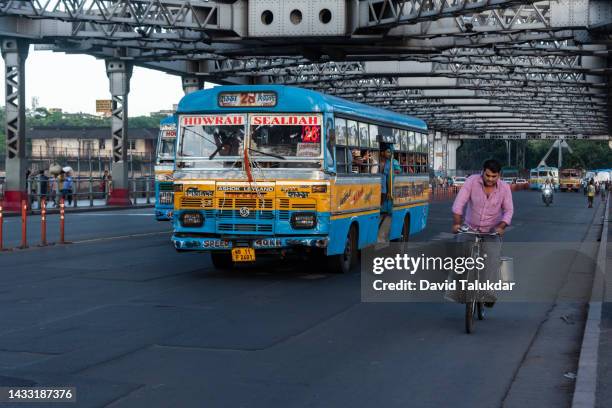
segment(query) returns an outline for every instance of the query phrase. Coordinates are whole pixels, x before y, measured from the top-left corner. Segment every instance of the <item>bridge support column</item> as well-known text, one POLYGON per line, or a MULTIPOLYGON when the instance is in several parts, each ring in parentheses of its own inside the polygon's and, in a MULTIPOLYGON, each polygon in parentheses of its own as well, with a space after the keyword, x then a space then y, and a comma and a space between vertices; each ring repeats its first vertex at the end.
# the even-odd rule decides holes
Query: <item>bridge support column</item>
POLYGON ((199 90, 203 88, 204 82, 202 79, 196 76, 185 76, 183 77, 182 78, 182 85, 185 95, 199 90))
POLYGON ((433 156, 432 167, 434 171, 442 171, 446 172, 448 168, 446 161, 446 154, 447 136, 439 132, 432 132, 431 148, 433 153, 432 156, 433 156))
POLYGON ((106 60, 106 70, 110 85, 110 92, 112 96, 112 158, 113 160, 112 171, 113 188, 108 201, 108 205, 123 206, 129 206, 132 204, 129 197, 128 160, 127 154, 128 146, 128 101, 129 85, 132 72, 132 68, 131 64, 118 60, 106 60))
POLYGON ((457 149, 461 146, 462 140, 449 139, 447 143, 446 151, 447 157, 446 159, 447 163, 447 168, 452 171, 456 173, 457 169, 457 149))
POLYGON ((448 135, 440 132, 432 132, 430 139, 430 148, 432 151, 430 157, 432 157, 432 168, 436 171, 444 171, 446 174, 451 176, 456 174, 457 167, 456 150, 462 145, 460 140, 449 139, 448 135))
POLYGON ((6 145, 6 182, 4 196, 4 211, 19 211, 21 207, 21 200, 27 200, 27 182, 26 177, 27 161, 25 153, 25 62, 27 58, 29 44, 15 39, 4 39, 1 43, 1 50, 5 65, 5 123, 6 145))

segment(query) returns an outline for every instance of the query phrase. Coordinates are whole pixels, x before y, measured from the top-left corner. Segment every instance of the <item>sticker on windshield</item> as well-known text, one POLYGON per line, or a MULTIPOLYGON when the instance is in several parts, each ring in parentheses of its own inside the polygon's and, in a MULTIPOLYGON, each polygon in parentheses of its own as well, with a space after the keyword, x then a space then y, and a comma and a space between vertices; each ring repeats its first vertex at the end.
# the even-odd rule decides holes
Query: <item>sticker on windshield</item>
POLYGON ((191 126, 232 125, 244 125, 244 116, 240 115, 208 115, 206 116, 181 116, 181 122, 182 126, 191 126))
POLYGON ((319 126, 302 126, 302 134, 301 141, 304 143, 320 143, 320 131, 321 127, 319 126))
POLYGON ((251 124, 258 126, 271 126, 275 125, 284 126, 294 126, 298 125, 320 126, 320 121, 318 116, 292 115, 253 115, 251 118, 251 124))
POLYGON ((319 157, 320 153, 320 143, 298 143, 297 148, 296 157, 319 157))

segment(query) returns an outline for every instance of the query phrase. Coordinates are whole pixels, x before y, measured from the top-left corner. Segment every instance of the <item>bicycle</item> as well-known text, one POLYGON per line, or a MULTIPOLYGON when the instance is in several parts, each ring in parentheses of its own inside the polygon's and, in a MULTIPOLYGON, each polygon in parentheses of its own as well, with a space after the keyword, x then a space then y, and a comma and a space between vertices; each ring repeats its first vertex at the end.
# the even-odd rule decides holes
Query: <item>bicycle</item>
MULTIPOLYGON (((475 321, 474 316, 483 321, 485 317, 484 308, 484 303, 481 299, 479 288, 477 286, 475 290, 462 290, 464 296, 462 300, 466 303, 465 316, 465 328, 467 333, 470 334, 474 332, 475 321)), ((462 226, 458 233, 464 235, 470 235, 474 237, 474 241, 471 246, 470 251, 470 257, 474 259, 485 256, 482 246, 485 237, 498 237, 501 244, 501 236, 496 232, 484 233, 472 230, 466 226, 462 226)), ((480 275, 480 271, 476 268, 466 271, 466 282, 473 282, 479 281, 480 275)))

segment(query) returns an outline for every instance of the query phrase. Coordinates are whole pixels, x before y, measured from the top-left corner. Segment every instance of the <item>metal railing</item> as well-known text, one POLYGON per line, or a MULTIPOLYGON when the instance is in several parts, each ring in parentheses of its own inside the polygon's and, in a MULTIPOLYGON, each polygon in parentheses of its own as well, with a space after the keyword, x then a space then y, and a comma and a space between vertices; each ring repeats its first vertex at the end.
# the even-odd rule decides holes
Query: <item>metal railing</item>
MULTIPOLYGON (((46 199, 48 208, 53 208, 58 206, 60 198, 64 198, 67 207, 88 207, 103 206, 107 205, 113 186, 112 180, 105 180, 101 177, 82 177, 73 177, 72 186, 72 190, 62 192, 62 186, 56 186, 53 179, 45 181, 38 179, 29 179, 27 183, 28 201, 31 209, 38 211, 42 197, 46 199)), ((150 204, 155 201, 155 178, 151 176, 131 178, 128 181, 129 197, 133 204, 150 204)))

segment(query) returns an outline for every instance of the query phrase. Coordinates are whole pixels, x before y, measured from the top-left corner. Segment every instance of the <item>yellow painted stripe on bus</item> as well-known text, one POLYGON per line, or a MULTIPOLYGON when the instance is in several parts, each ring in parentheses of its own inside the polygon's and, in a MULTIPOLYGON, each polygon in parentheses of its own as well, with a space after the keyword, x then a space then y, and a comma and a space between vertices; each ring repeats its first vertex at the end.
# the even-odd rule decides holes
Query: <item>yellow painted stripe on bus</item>
POLYGON ((368 210, 370 211, 361 212, 357 212, 344 214, 334 215, 330 216, 331 220, 335 220, 339 219, 350 218, 355 216, 359 216, 375 214, 380 212, 380 210, 368 210))
POLYGON ((426 202, 420 202, 422 203, 417 203, 405 205, 394 207, 394 210, 409 209, 407 208, 418 207, 428 205, 428 203, 426 202))

